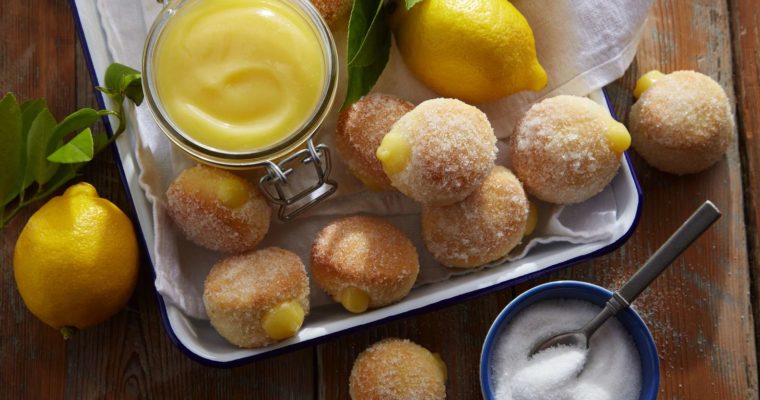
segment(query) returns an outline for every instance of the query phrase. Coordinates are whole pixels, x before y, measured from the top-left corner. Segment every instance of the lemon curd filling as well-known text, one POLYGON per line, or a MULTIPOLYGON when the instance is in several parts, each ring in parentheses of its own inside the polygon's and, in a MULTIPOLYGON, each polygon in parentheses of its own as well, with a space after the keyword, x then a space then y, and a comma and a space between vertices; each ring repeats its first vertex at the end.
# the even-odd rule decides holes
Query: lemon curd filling
POLYGON ((184 135, 198 143, 220 151, 237 152, 259 151, 273 146, 292 136, 311 118, 322 97, 325 84, 325 57, 322 43, 310 21, 292 6, 280 0, 197 0, 180 8, 166 25, 156 45, 154 68, 158 96, 168 118, 184 135))
POLYGON ((368 309, 370 299, 368 294, 362 290, 354 287, 347 287, 340 292, 339 296, 341 304, 343 305, 345 309, 353 313, 362 313, 368 309))
POLYGON ((653 70, 644 74, 636 83, 634 91, 634 96, 636 99, 640 98, 642 94, 658 80, 665 76, 663 73, 657 70, 653 70))
POLYGON ((411 156, 411 146, 404 136, 396 132, 392 131, 384 136, 376 152, 376 156, 387 174, 395 174, 403 171, 408 163, 411 156))
POLYGON ((621 123, 610 118, 607 129, 605 133, 610 149, 617 154, 621 154, 630 147, 632 139, 626 127, 621 123))
POLYGON ((265 314, 262 319, 262 326, 267 335, 271 338, 277 340, 282 340, 294 336, 303 324, 305 313, 303 309, 299 303, 295 301, 289 301, 276 306, 265 314))

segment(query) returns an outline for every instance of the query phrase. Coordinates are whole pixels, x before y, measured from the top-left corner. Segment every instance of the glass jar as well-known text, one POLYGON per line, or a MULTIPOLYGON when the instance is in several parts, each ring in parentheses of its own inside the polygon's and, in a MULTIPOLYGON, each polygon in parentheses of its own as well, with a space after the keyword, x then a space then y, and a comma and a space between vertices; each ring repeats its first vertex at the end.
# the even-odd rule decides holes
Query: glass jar
POLYGON ((314 145, 312 138, 325 119, 334 102, 338 79, 338 64, 336 46, 328 26, 317 11, 308 0, 272 0, 291 7, 313 31, 320 45, 324 70, 324 82, 321 95, 310 116, 293 132, 283 132, 280 140, 271 145, 247 151, 232 151, 215 148, 195 139, 185 132, 172 120, 163 103, 157 87, 155 61, 163 32, 182 8, 213 0, 173 0, 164 3, 164 8, 154 22, 148 34, 144 50, 142 64, 143 76, 142 83, 146 101, 159 127, 176 146, 201 163, 228 169, 266 168, 268 173, 261 178, 259 185, 265 195, 280 208, 279 219, 289 220, 330 195, 337 189, 337 183, 329 179, 331 166, 329 149, 324 144, 314 145), (305 188, 297 190, 288 187, 288 178, 299 165, 310 165, 314 170, 314 183, 305 188))

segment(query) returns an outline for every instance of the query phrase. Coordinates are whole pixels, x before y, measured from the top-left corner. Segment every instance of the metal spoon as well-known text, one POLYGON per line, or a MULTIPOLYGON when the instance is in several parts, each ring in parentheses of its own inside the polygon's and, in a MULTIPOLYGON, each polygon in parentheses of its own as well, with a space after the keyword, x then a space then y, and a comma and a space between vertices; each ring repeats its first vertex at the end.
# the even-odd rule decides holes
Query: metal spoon
POLYGON ((619 311, 628 307, 638 296, 652 282, 688 247, 721 216, 720 212, 711 201, 707 201, 695 211, 673 235, 667 240, 627 282, 621 289, 614 293, 600 313, 578 330, 562 333, 544 340, 533 347, 529 355, 531 357, 542 350, 561 345, 588 348, 590 338, 604 322, 619 311))

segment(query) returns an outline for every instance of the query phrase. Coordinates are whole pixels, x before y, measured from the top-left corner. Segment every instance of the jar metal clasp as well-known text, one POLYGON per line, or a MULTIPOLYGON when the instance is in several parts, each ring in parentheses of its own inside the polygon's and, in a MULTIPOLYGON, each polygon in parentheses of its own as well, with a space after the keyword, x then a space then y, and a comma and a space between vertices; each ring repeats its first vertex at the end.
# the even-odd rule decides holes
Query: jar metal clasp
POLYGON ((289 221, 306 211, 331 195, 337 190, 337 182, 329 178, 332 166, 329 149, 324 143, 315 146, 311 138, 307 142, 307 147, 296 152, 279 162, 267 161, 267 174, 260 179, 259 186, 262 191, 271 202, 279 206, 278 218, 283 221, 289 221), (294 193, 289 179, 299 164, 312 166, 316 181, 310 185, 294 193))

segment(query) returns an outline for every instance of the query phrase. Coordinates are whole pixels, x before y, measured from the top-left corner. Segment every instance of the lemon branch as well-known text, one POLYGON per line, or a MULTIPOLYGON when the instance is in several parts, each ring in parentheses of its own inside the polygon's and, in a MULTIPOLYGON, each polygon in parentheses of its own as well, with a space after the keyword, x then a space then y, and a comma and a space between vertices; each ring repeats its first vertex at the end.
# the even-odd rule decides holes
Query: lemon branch
POLYGON ((7 93, 0 101, 0 136, 4 142, 0 149, 0 170, 4 171, 0 178, 0 230, 4 227, 22 210, 27 206, 47 198, 56 192, 77 175, 78 170, 117 139, 126 130, 126 119, 124 113, 124 100, 128 99, 139 106, 143 99, 140 72, 115 62, 106 70, 105 86, 96 88, 111 98, 117 106, 116 111, 85 108, 77 110, 58 123, 48 109, 45 101, 41 99, 18 103, 13 93, 7 93), (104 133, 93 133, 90 127, 105 116, 115 116, 120 123, 110 138, 104 133))

